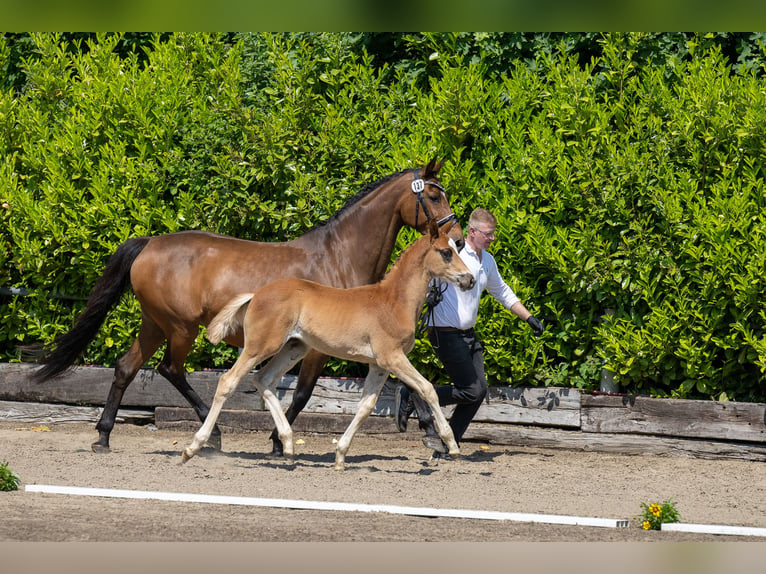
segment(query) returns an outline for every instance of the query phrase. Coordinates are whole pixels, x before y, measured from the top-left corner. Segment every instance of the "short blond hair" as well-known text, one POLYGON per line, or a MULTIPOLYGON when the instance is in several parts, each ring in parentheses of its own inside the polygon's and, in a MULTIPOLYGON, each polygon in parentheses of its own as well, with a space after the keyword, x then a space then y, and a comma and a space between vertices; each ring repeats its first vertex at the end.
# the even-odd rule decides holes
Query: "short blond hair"
POLYGON ((469 225, 476 228, 477 224, 482 223, 491 225, 495 227, 497 226, 497 221, 495 216, 489 211, 485 209, 481 208, 476 208, 471 214, 469 218, 469 225))

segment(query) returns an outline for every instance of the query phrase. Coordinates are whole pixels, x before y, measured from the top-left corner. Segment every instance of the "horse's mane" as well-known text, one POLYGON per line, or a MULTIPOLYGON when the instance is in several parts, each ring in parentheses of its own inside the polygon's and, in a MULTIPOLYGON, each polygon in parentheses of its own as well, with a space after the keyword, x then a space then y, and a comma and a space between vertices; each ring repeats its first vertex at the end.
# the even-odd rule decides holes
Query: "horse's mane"
POLYGON ((382 185, 406 172, 414 171, 410 168, 383 177, 374 182, 368 184, 363 188, 347 200, 345 204, 327 219, 316 224, 310 231, 328 226, 332 224, 336 221, 347 211, 360 201, 382 185))
POLYGON ((425 234, 417 238, 408 245, 405 248, 394 261, 387 271, 384 277, 384 280, 396 270, 396 273, 399 273, 398 269, 408 265, 408 260, 413 257, 417 257, 418 250, 422 251, 424 248, 421 246, 431 242, 431 237, 427 231, 425 234))

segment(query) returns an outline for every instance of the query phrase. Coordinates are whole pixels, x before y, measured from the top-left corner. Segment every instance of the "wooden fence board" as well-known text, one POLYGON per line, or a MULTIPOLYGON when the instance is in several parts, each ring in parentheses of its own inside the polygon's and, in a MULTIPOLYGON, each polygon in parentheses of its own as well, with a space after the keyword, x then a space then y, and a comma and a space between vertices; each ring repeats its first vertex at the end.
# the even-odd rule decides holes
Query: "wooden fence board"
MULTIPOLYGON (((78 367, 51 381, 39 384, 32 383, 29 378, 34 365, 26 364, 0 364, 0 400, 103 406, 112 382, 113 369, 100 367, 78 367)), ((482 404, 474 420, 480 421, 579 427, 580 393, 573 389, 490 387, 489 401, 482 404)), ((306 407, 306 412, 346 415, 354 414, 361 396, 363 380, 353 378, 320 378, 306 407)), ((183 408, 189 406, 177 390, 154 370, 142 368, 126 391, 121 406, 128 408, 178 407, 183 408)), ((227 400, 225 407, 230 410, 266 410, 262 399, 246 377, 227 400)), ((187 375, 187 380, 204 401, 211 404, 221 371, 195 371, 187 375)), ((394 390, 397 382, 390 378, 386 383, 373 412, 374 416, 392 416, 394 408, 394 390)), ((276 393, 284 410, 289 406, 297 380, 295 375, 286 375, 277 385, 276 393)), ((448 416, 455 407, 445 407, 444 411, 448 416)))
MULTIPOLYGON (((241 431, 270 431, 275 427, 269 411, 239 410, 223 409, 218 420, 220 426, 226 429, 241 431)), ((343 434, 354 416, 343 414, 335 414, 331 415, 304 411, 296 419, 292 427, 295 433, 305 432, 343 434)), ((201 425, 192 408, 160 407, 155 410, 155 423, 158 428, 177 428, 189 430, 195 432, 201 425)), ((359 432, 399 434, 392 417, 370 417, 365 420, 359 432)), ((417 430, 417 425, 411 425, 412 431, 421 434, 417 430)))
MULTIPOLYGON (((0 421, 6 421, 27 422, 40 424, 71 423, 77 422, 82 423, 98 422, 103 408, 29 402, 0 401, 0 421)), ((118 409, 116 422, 139 423, 147 423, 153 421, 155 416, 154 411, 148 410, 118 409)))
MULTIPOLYGON (((114 369, 99 367, 77 367, 52 380, 42 383, 32 383, 29 378, 34 365, 26 364, 0 364, 0 400, 32 401, 81 405, 103 406, 111 385, 114 369)), ((158 405, 177 406, 189 406, 174 387, 154 370, 142 368, 126 391, 121 405, 127 407, 153 407, 158 405)), ((217 380, 217 373, 203 371, 190 378, 190 382, 203 399, 208 401, 212 398, 217 380)))
POLYGON ((582 396, 581 422, 583 431, 605 433, 637 433, 694 438, 705 438, 760 442, 766 442, 766 405, 758 403, 723 402, 620 396, 582 396))
MULTIPOLYGON (((695 456, 758 459, 766 446, 766 408, 765 404, 661 399, 606 395, 583 395, 577 389, 491 387, 488 401, 481 406, 466 438, 545 446, 634 453, 650 452, 689 453, 695 456), (520 425, 537 425, 532 430, 520 425)), ((60 403, 64 405, 102 407, 111 384, 112 368, 79 367, 57 379, 43 384, 33 384, 28 380, 33 364, 0 364, 0 400, 33 403, 60 403)), ((321 378, 306 408, 296 422, 296 430, 339 433, 345 429, 361 398, 362 380, 321 378)), ((186 425, 193 430, 199 427, 199 422, 181 395, 154 370, 143 369, 128 389, 121 407, 155 409, 155 419, 166 425, 186 425)), ((271 429, 273 424, 260 396, 246 379, 227 401, 224 426, 245 430, 271 429)), ((392 419, 396 381, 388 380, 371 418, 364 425, 368 431, 397 434, 392 419)), ((221 371, 199 371, 188 374, 189 382, 206 402, 211 403, 221 371)), ((290 404, 297 377, 288 374, 278 383, 277 394, 284 409, 290 404)), ((444 412, 448 417, 454 407, 445 407, 444 412)), ((75 411, 74 417, 83 416, 81 411, 75 411)), ((418 430, 413 421, 411 431, 418 430)))
MULTIPOLYGON (((620 454, 639 455, 683 456, 710 459, 721 459, 766 462, 766 444, 742 443, 725 441, 641 435, 633 435, 621 433, 599 433, 539 427, 527 427, 516 425, 490 425, 472 424, 465 433, 464 440, 485 441, 493 444, 543 448, 575 450, 620 454)), ((464 452, 471 452, 463 447, 464 452)))
POLYGON ((531 388, 489 387, 489 400, 482 405, 473 420, 477 422, 509 423, 580 428, 580 401, 581 394, 577 389, 557 388, 531 388))

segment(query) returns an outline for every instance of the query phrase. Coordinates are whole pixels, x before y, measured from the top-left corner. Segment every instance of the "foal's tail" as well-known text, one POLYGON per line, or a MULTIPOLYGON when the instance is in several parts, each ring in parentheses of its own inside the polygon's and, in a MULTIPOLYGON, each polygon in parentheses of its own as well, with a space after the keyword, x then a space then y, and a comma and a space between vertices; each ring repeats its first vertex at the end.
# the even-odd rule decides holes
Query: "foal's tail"
POLYGON ((238 331, 243 324, 245 314, 248 304, 255 294, 251 293, 244 293, 236 296, 216 315, 207 327, 207 337, 212 344, 217 344, 228 336, 238 331))
POLYGON ((150 240, 149 236, 129 239, 120 245, 108 261, 101 276, 91 291, 85 308, 70 331, 58 337, 43 353, 41 361, 43 365, 32 374, 32 379, 38 382, 42 382, 57 376, 68 369, 96 335, 110 310, 118 301, 130 284, 130 270, 134 261, 150 240))

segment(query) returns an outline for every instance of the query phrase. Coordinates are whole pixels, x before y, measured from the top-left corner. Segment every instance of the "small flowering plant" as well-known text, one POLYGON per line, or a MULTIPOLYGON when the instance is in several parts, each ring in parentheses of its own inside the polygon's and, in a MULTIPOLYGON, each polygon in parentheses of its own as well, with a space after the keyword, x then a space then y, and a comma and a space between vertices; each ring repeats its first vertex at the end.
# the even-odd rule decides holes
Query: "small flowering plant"
POLYGON ((644 530, 661 530, 661 523, 672 523, 679 522, 680 516, 671 498, 661 504, 655 503, 647 504, 642 502, 641 506, 643 511, 640 517, 641 525, 644 530))
POLYGON ((18 489, 19 482, 19 478, 8 466, 8 462, 2 462, 0 465, 0 491, 12 491, 18 489))

